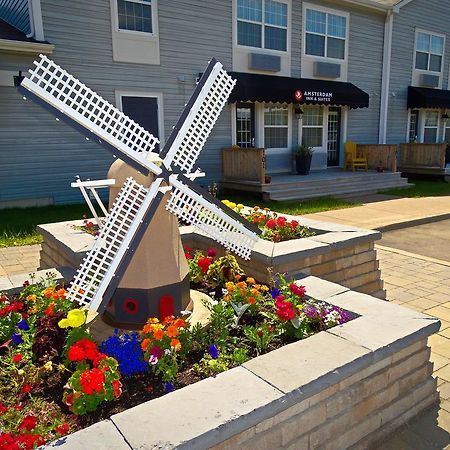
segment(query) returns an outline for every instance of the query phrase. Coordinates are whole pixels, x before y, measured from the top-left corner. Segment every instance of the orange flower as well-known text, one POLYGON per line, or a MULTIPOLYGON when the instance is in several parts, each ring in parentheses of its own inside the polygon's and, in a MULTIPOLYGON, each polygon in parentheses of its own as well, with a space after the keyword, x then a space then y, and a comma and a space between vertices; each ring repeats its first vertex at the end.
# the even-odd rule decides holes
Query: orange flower
POLYGON ((240 280, 241 279, 241 275, 240 274, 236 274, 235 277, 236 280, 240 280))
POLYGON ((179 328, 182 327, 186 326, 186 324, 185 320, 184 320, 180 318, 179 318, 175 320, 174 325, 179 328))
POLYGON ((237 287, 241 289, 245 289, 247 286, 247 284, 243 281, 237 283, 237 287))
POLYGON ((256 303, 256 299, 253 297, 248 297, 247 299, 247 303, 251 304, 255 304, 256 303))
POLYGON ((259 291, 258 290, 253 288, 254 289, 250 289, 252 290, 250 291, 253 296, 257 296, 259 295, 259 291))
POLYGON ((151 341, 151 340, 147 338, 145 339, 141 342, 141 347, 145 353, 146 350, 147 351, 148 346, 150 345, 151 341))
POLYGON ((55 293, 54 292, 51 296, 52 299, 57 300, 60 298, 59 294, 55 293))
POLYGON ((247 281, 247 283, 251 284, 255 284, 255 279, 251 277, 248 277, 246 281, 247 281))
POLYGON ((54 292, 54 288, 50 287, 47 288, 43 291, 43 295, 48 298, 51 298, 54 292))
POLYGON ((145 333, 149 333, 153 332, 153 325, 148 323, 144 325, 142 332, 145 333))
POLYGON ((166 332, 167 336, 170 337, 174 337, 178 336, 178 328, 175 326, 174 325, 170 325, 167 329, 166 332))
POLYGON ((50 303, 48 307, 44 310, 45 315, 48 316, 52 316, 55 312, 55 305, 54 303, 50 303))
POLYGON ((166 316, 163 321, 164 326, 165 325, 170 324, 174 321, 174 316, 166 316))
POLYGON ((177 339, 172 339, 170 344, 176 351, 180 351, 181 349, 181 344, 179 340, 177 339))
POLYGON ((159 329, 157 330, 155 330, 153 334, 154 339, 159 341, 163 339, 164 335, 164 334, 163 330, 159 329))
POLYGON ((223 298, 224 301, 227 302, 231 300, 231 296, 229 295, 225 295, 223 298))

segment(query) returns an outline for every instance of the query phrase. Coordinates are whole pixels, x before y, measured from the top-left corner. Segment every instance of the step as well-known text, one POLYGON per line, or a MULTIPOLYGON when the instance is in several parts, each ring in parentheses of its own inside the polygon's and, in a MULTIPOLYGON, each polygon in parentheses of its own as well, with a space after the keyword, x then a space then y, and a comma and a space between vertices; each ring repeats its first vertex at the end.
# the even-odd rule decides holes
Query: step
POLYGON ((369 194, 376 193, 382 189, 386 189, 402 187, 408 187, 408 185, 392 183, 393 184, 385 184, 382 186, 372 186, 368 185, 355 189, 355 186, 338 188, 330 191, 305 190, 301 190, 277 193, 269 196, 270 200, 279 201, 301 200, 303 199, 323 197, 333 197, 337 195, 350 194, 369 194))
POLYGON ((382 183, 376 182, 352 183, 343 183, 331 185, 319 186, 306 186, 302 187, 294 186, 281 190, 269 191, 263 190, 271 196, 275 196, 282 194, 300 192, 308 193, 309 192, 315 193, 326 192, 332 192, 343 189, 357 192, 363 189, 369 188, 382 190, 394 187, 402 187, 407 185, 407 181, 391 180, 387 181, 383 181, 382 183))

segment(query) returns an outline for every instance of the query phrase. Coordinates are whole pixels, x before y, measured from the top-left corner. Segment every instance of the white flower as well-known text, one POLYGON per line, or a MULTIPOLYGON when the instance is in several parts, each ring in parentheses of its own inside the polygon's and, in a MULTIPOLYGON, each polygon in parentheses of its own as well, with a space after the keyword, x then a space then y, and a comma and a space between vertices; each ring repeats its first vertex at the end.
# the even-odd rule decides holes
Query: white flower
POLYGON ((152 355, 151 355, 149 359, 149 364, 152 365, 156 365, 158 362, 158 358, 156 356, 152 355))
POLYGON ((192 311, 184 310, 180 311, 180 314, 183 315, 188 315, 192 314, 192 311))
POLYGON ((169 349, 165 349, 164 351, 165 355, 170 355, 171 354, 171 350, 169 349))

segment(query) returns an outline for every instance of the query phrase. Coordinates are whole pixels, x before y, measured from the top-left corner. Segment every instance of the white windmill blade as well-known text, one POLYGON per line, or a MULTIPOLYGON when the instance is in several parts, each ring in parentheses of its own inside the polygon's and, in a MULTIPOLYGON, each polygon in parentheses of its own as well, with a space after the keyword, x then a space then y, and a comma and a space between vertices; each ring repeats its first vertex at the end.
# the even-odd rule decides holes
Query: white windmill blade
POLYGON ((230 94, 236 82, 223 68, 222 64, 212 59, 197 86, 178 121, 161 153, 165 167, 169 169, 176 165, 185 174, 190 173, 211 131, 227 101, 230 94))
POLYGON ((62 113, 81 127, 97 136, 100 144, 105 142, 114 148, 114 152, 123 159, 138 163, 137 170, 141 167, 149 170, 158 175, 162 171, 156 163, 161 161, 158 155, 152 151, 159 142, 157 138, 62 68, 44 55, 40 55, 40 59, 34 62, 35 68, 29 71, 30 76, 21 80, 21 86, 54 108, 53 112, 61 116, 62 113))
POLYGON ((89 309, 96 311, 105 307, 108 300, 104 295, 110 284, 117 285, 121 276, 116 275, 122 259, 132 253, 129 247, 134 237, 142 227, 143 221, 158 193, 163 178, 157 178, 149 188, 145 188, 130 177, 128 178, 120 191, 93 247, 84 259, 73 280, 68 290, 67 298, 89 306, 89 309), (112 283, 114 276, 116 282, 112 283))
POLYGON ((231 217, 221 208, 214 204, 209 202, 201 195, 194 191, 188 186, 178 179, 177 175, 170 175, 169 180, 172 189, 172 193, 166 205, 166 209, 181 219, 190 224, 196 226, 219 243, 240 256, 245 259, 249 259, 252 249, 258 240, 257 234, 251 231, 237 220, 231 217))

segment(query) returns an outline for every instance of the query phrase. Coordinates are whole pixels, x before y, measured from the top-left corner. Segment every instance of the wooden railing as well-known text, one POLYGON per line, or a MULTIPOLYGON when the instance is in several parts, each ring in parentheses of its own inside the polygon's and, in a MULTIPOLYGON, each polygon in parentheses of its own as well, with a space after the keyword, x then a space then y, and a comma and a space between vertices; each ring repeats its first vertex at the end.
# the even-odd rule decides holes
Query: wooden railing
POLYGON ((263 184, 265 181, 265 153, 264 148, 222 148, 223 162, 223 176, 225 180, 257 181, 263 184))
POLYGON ((399 166, 402 170, 411 169, 444 169, 445 165, 445 156, 447 145, 445 144, 430 144, 409 143, 405 144, 400 144, 399 149, 399 166))
POLYGON ((357 144, 357 154, 362 153, 367 157, 369 169, 376 169, 381 166, 383 169, 395 172, 397 171, 397 145, 381 144, 357 144))

